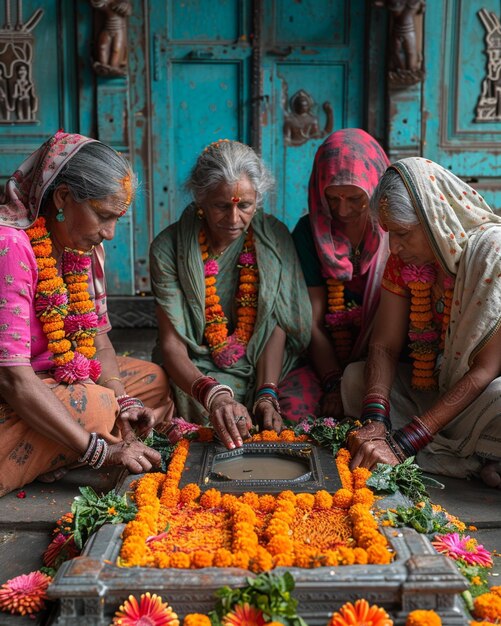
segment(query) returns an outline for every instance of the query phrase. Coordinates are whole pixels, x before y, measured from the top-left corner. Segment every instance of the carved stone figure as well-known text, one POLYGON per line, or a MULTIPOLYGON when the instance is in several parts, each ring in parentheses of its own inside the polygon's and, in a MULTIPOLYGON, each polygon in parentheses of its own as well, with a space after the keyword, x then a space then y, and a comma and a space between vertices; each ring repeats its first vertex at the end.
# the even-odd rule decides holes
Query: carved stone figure
POLYGON ((482 84, 482 90, 478 101, 475 122, 484 122, 497 121, 501 120, 501 22, 496 14, 485 9, 481 9, 478 13, 480 19, 486 30, 486 35, 485 40, 486 44, 487 64, 487 72, 482 84))
POLYGON ((22 63, 16 67, 16 77, 12 91, 12 105, 18 121, 30 121, 34 120, 34 114, 37 108, 37 100, 34 93, 33 85, 28 75, 28 68, 26 64, 22 63))
POLYGON ((389 37, 389 54, 388 75, 390 84, 397 85, 407 85, 414 84, 422 80, 424 75, 422 67, 422 55, 418 45, 415 20, 416 16, 425 10, 425 0, 376 0, 375 6, 385 6, 391 14, 389 37))
POLYGON ((96 10, 103 12, 105 16, 104 26, 98 35, 96 42, 95 55, 96 59, 93 65, 95 72, 101 75, 122 76, 126 74, 127 54, 126 18, 130 16, 132 12, 132 8, 129 0, 90 0, 91 6, 96 10))
POLYGON ((284 137, 284 141, 286 145, 297 146, 304 144, 310 139, 314 139, 321 138, 332 132, 333 126, 333 112, 330 103, 326 102, 322 105, 327 117, 324 130, 320 130, 318 118, 312 112, 314 102, 311 96, 305 91, 301 89, 293 95, 290 101, 290 112, 285 112, 285 120, 283 129, 284 137))

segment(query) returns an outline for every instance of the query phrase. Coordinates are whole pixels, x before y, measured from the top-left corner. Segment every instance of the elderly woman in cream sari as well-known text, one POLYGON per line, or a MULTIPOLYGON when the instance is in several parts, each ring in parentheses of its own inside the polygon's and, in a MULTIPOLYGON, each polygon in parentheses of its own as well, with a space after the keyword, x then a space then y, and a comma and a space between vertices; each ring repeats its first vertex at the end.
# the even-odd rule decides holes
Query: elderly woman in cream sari
POLYGON ((501 217, 495 215, 475 190, 439 165, 423 158, 409 158, 397 162, 386 171, 372 198, 380 223, 389 232, 391 253, 383 278, 382 295, 366 364, 356 363, 348 367, 342 382, 342 396, 347 415, 360 419, 363 426, 350 435, 348 442, 353 464, 370 468, 379 462, 396 464, 415 454, 419 465, 428 472, 459 477, 478 475, 491 487, 501 487, 501 290, 501 217), (407 340, 411 364, 398 364, 407 340))

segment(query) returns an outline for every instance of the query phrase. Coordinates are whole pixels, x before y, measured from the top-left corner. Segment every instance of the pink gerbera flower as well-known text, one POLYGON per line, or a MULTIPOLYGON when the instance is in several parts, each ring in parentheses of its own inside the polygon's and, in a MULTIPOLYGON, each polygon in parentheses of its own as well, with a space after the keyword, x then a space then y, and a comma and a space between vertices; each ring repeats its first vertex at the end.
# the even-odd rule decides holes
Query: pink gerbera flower
POLYGON ((233 611, 226 614, 222 622, 223 626, 264 626, 265 622, 263 614, 261 610, 251 606, 247 603, 235 606, 233 611))
POLYGON ((26 575, 21 575, 9 580, 0 587, 0 610, 14 614, 27 615, 35 613, 43 609, 45 605, 46 593, 48 587, 52 579, 51 577, 38 571, 34 571, 26 575))
POLYGON ((492 567, 493 563, 491 554, 483 546, 478 544, 476 540, 467 535, 461 538, 458 533, 452 533, 445 535, 436 535, 432 543, 438 553, 444 554, 455 560, 462 560, 470 565, 479 565, 485 567, 492 567))
POLYGON ((113 618, 112 624, 123 626, 179 626, 178 616, 168 604, 163 602, 160 596, 147 592, 141 595, 139 603, 134 596, 130 595, 128 599, 120 607, 113 618))

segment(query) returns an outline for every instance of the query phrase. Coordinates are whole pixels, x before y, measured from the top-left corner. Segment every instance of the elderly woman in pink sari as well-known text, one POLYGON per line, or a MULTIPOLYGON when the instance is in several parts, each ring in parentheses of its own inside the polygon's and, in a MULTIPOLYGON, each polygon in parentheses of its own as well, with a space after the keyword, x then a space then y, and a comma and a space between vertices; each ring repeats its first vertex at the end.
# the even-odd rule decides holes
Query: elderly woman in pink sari
POLYGON ((309 348, 309 364, 291 373, 281 387, 284 414, 291 419, 300 419, 305 413, 338 417, 344 415, 340 394, 340 383, 345 365, 365 353, 374 315, 379 299, 381 278, 389 251, 387 237, 376 221, 370 215, 369 202, 378 181, 389 164, 386 154, 376 140, 361 129, 344 129, 332 133, 319 148, 316 154, 310 178, 308 191, 309 213, 300 219, 293 232, 293 237, 305 277, 313 311, 312 339, 309 348), (297 387, 303 388, 302 395, 295 392, 297 387))
POLYGON ((117 357, 108 336, 110 325, 107 314, 103 263, 104 253, 102 242, 113 238, 117 221, 129 208, 135 193, 135 177, 127 160, 108 146, 83 136, 59 131, 23 162, 8 181, 0 206, 0 283, 2 287, 0 303, 0 496, 39 478, 49 481, 59 478, 75 461, 96 468, 106 464, 123 466, 133 473, 144 472, 159 464, 160 455, 136 438, 162 423, 168 423, 173 412, 166 376, 158 366, 135 359, 117 357))

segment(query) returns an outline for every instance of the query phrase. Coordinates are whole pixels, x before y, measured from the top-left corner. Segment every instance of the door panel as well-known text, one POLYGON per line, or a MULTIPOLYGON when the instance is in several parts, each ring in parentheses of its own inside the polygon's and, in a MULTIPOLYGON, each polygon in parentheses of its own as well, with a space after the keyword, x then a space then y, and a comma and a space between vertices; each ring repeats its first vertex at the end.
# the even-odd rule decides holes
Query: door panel
MULTIPOLYGON (((423 155, 441 164, 468 181, 484 195, 487 202, 496 210, 501 210, 501 118, 476 122, 478 105, 487 74, 487 33, 478 13, 482 8, 501 20, 499 0, 448 0, 435 6, 425 14, 426 74, 423 111, 424 129, 423 155), (450 42, 447 46, 443 46, 444 41, 450 42)), ((498 87, 497 95, 501 103, 501 92, 498 87)), ((499 60, 496 68, 499 75, 499 60)))
POLYGON ((269 9, 264 12, 262 54, 263 89, 261 118, 262 154, 266 162, 270 163, 277 180, 276 189, 267 208, 292 228, 307 209, 307 186, 315 151, 331 129, 363 126, 363 63, 365 8, 363 0, 342 3, 337 0, 309 1, 298 3, 278 0, 265 3, 269 9), (297 102, 301 92, 305 93, 302 112, 297 102))
POLYGON ((7 93, 6 110, 0 111, 0 176, 3 182, 20 162, 49 136, 62 127, 71 130, 78 126, 77 77, 71 66, 75 59, 74 4, 55 0, 27 0, 23 3, 12 0, 1 0, 0 5, 2 20, 0 34, 0 67, 2 71, 2 90, 7 93), (15 86, 18 70, 22 65, 26 71, 26 79, 31 87, 24 112, 19 108, 21 101, 15 86))

